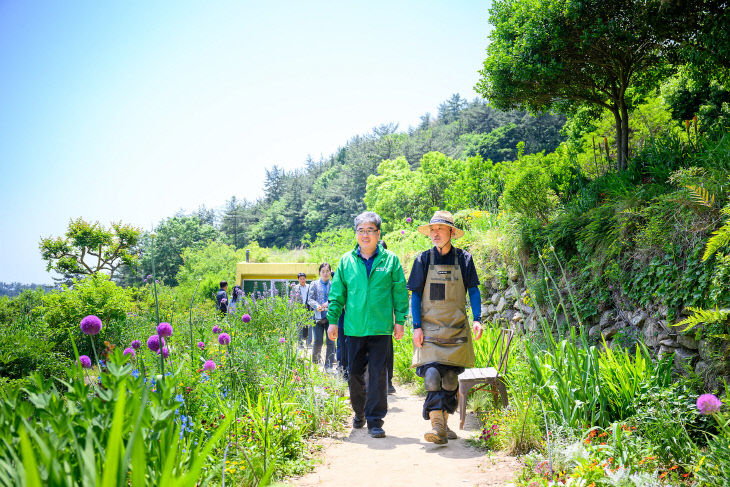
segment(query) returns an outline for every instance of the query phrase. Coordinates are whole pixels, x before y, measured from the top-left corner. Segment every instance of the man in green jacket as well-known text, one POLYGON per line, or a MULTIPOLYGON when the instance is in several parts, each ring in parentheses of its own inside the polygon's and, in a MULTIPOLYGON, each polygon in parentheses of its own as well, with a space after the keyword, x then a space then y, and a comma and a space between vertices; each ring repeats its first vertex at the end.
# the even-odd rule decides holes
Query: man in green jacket
POLYGON ((392 334, 397 341, 402 338, 409 305, 404 273, 398 257, 378 244, 380 237, 381 218, 375 212, 365 212, 354 218, 358 246, 341 257, 329 293, 329 307, 327 315, 329 323, 328 336, 334 340, 337 336, 337 322, 345 307, 347 311, 344 318, 345 344, 349 364, 349 384, 351 403, 354 413, 353 428, 361 428, 367 423, 369 434, 375 438, 384 438, 383 419, 387 412, 387 384, 386 359, 392 334), (367 387, 363 378, 367 366, 369 372, 367 387))

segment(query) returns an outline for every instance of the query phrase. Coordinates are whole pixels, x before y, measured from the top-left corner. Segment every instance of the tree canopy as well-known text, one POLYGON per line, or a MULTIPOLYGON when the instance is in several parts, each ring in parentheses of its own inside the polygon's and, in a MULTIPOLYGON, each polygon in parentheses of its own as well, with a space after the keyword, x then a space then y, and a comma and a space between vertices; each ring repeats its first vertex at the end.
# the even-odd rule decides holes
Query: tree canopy
POLYGON ((111 224, 111 228, 106 228, 98 222, 91 223, 79 218, 70 220, 65 236, 41 238, 39 246, 43 260, 47 262, 47 271, 53 270, 61 274, 66 278, 108 272, 110 279, 121 264, 132 265, 136 262, 138 256, 130 251, 137 243, 141 233, 140 229, 119 222, 111 224))

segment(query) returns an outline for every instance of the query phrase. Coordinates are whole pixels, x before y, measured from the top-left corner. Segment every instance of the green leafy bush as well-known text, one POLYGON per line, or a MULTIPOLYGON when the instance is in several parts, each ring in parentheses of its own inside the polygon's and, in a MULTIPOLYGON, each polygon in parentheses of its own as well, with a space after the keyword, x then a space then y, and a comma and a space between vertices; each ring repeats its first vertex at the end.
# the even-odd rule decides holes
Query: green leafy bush
POLYGON ((72 288, 64 286, 62 290, 46 293, 39 311, 48 327, 50 340, 56 343, 56 350, 69 357, 74 356, 69 336, 81 344, 83 354, 90 354, 91 350, 88 340, 81 340, 83 335, 79 327, 80 320, 87 315, 96 315, 101 319, 104 325, 98 337, 99 342, 106 340, 112 343, 118 343, 127 314, 132 305, 129 291, 118 286, 103 274, 96 274, 81 280, 75 280, 72 288))

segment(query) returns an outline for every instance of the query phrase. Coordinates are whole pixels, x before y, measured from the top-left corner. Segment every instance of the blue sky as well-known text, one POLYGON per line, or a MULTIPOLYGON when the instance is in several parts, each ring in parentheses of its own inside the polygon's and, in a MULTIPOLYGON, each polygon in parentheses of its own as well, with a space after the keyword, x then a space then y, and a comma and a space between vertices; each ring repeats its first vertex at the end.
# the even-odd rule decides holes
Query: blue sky
POLYGON ((37 247, 41 236, 62 235, 70 218, 81 217, 107 225, 118 220, 147 229, 180 210, 191 211, 202 205, 218 207, 231 197, 254 199, 262 195, 264 168, 276 164, 287 169, 302 168, 307 157, 328 156, 351 137, 383 123, 396 122, 405 130, 456 92, 471 100, 487 43, 489 1, 252 2, 242 1, 193 2, 177 1, 54 2, 0 0, 0 281, 51 282, 37 247))

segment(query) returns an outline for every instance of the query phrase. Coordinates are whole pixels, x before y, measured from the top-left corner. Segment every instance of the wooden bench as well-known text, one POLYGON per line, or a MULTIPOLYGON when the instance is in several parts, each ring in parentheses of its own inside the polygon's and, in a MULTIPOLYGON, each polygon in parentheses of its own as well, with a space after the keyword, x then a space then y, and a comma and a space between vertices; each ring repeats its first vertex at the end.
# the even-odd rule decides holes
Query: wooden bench
POLYGON ((508 399, 506 387, 503 378, 506 373, 510 345, 514 335, 514 331, 510 329, 502 329, 490 354, 487 365, 493 365, 483 368, 470 368, 465 370, 459 377, 458 399, 460 420, 460 429, 463 429, 466 413, 467 398, 471 389, 479 390, 489 386, 495 400, 500 396, 503 408, 508 405, 508 399), (494 354, 499 348, 499 363, 493 363, 494 354))

